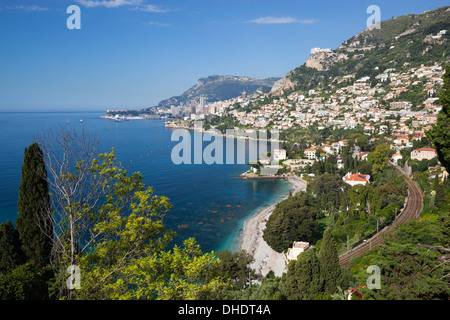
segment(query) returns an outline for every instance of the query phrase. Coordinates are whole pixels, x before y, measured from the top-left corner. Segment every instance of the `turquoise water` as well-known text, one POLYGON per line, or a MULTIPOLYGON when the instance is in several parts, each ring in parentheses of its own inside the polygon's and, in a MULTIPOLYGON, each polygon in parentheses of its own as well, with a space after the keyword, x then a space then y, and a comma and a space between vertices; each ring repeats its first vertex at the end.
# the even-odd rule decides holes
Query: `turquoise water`
MULTIPOLYGON (((206 165, 208 164, 175 165, 171 159, 172 148, 180 142, 171 140, 172 129, 164 128, 164 121, 148 120, 135 120, 119 122, 100 118, 101 113, 0 113, 0 190, 0 222, 10 221, 14 223, 17 216, 17 204, 24 148, 33 142, 33 136, 67 122, 75 126, 84 126, 87 131, 100 137, 101 151, 107 151, 114 146, 119 161, 132 172, 139 171, 143 174, 143 182, 154 189, 156 194, 167 196, 173 207, 165 219, 166 228, 176 231, 175 244, 179 244, 188 237, 195 237, 204 251, 227 249, 236 250, 245 220, 252 216, 260 209, 280 199, 289 193, 291 185, 284 181, 272 179, 246 180, 235 178, 248 169, 247 165, 238 164, 206 165), (179 225, 188 225, 180 230, 179 225)), ((202 142, 204 147, 210 142, 202 142)), ((227 153, 224 147, 224 160, 227 153)))

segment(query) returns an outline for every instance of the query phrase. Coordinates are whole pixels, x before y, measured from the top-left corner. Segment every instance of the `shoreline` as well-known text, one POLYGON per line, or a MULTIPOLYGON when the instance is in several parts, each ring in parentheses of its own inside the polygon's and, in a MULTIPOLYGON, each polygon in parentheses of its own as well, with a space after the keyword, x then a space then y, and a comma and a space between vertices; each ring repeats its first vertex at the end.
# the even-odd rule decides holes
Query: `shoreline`
MULTIPOLYGON (((218 130, 214 128, 211 128, 207 130, 203 127, 199 128, 191 127, 184 124, 175 124, 166 122, 165 124, 165 128, 172 129, 184 129, 196 132, 199 132, 203 134, 209 134, 213 136, 220 136, 224 138, 226 138, 243 139, 248 141, 250 140, 259 141, 282 142, 286 142, 286 141, 278 139, 267 138, 267 139, 256 137, 258 138, 250 137, 247 135, 242 135, 222 133, 216 133, 210 129, 213 129, 218 130)), ((245 131, 246 130, 250 130, 254 131, 262 129, 253 128, 255 129, 241 129, 244 133, 245 131)))
MULTIPOLYGON (((279 253, 273 250, 265 241, 262 236, 266 225, 266 222, 278 203, 288 198, 289 194, 278 201, 267 206, 261 209, 252 217, 245 221, 243 232, 242 231, 240 238, 240 250, 244 250, 253 256, 254 260, 249 266, 256 271, 257 275, 264 276, 270 271, 274 272, 276 276, 281 276, 286 270, 286 264, 282 253, 279 253)), ((306 182, 295 176, 279 177, 289 182, 294 188, 293 194, 306 190, 306 182)))

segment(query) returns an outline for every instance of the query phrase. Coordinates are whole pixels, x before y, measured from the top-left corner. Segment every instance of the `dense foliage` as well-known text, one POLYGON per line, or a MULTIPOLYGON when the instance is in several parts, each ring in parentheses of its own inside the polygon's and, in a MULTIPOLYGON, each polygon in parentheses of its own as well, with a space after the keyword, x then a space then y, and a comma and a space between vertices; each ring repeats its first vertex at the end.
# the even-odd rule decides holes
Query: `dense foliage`
MULTIPOLYGON (((394 168, 387 167, 383 160, 379 167, 381 171, 372 177, 372 183, 364 185, 358 185, 351 187, 343 181, 341 176, 327 173, 321 174, 309 181, 306 192, 299 193, 279 203, 267 221, 264 238, 273 249, 279 252, 285 251, 292 245, 293 241, 305 241, 320 244, 324 227, 324 221, 333 224, 333 236, 337 242, 339 252, 346 249, 348 244, 354 245, 364 238, 376 232, 377 228, 381 228, 392 221, 403 205, 407 190, 406 184, 402 177, 397 174, 394 168)), ((374 168, 368 164, 369 168, 374 168)))
MULTIPOLYGON (((333 52, 347 55, 347 59, 343 59, 331 65, 328 70, 320 71, 303 65, 290 72, 288 76, 296 85, 296 90, 306 91, 320 84, 325 87, 329 84, 334 77, 342 75, 355 74, 356 79, 366 76, 373 77, 378 72, 382 72, 387 68, 401 68, 406 65, 420 66, 422 64, 427 64, 445 61, 448 51, 446 44, 450 36, 445 33, 443 41, 423 41, 426 36, 435 35, 441 30, 447 30, 449 26, 447 8, 443 7, 432 11, 425 12, 419 15, 411 14, 398 17, 381 22, 382 28, 367 29, 346 41, 333 52), (364 50, 364 48, 371 48, 371 50, 364 50), (380 67, 377 72, 375 67, 380 67), (354 45, 353 49, 350 44, 354 45), (349 46, 351 50, 347 50, 349 46)), ((419 101, 416 95, 409 95, 407 100, 415 103, 419 101)))
POLYGON ((48 183, 46 179, 46 170, 42 152, 38 144, 34 143, 25 149, 21 181, 19 188, 18 211, 18 217, 16 221, 18 231, 21 243, 21 248, 29 261, 38 266, 47 264, 53 243, 49 237, 53 234, 51 221, 45 216, 50 210, 50 200, 48 183))
POLYGON ((311 206, 308 197, 293 196, 277 204, 273 212, 270 216, 267 222, 263 237, 266 242, 276 251, 281 252, 285 250, 292 245, 293 241, 300 240, 310 242, 314 242, 320 237, 318 220, 321 215, 315 208, 311 206))
POLYGON ((16 221, 17 230, 10 221, 0 224, 0 300, 47 299, 51 296, 49 288, 49 282, 53 277, 53 271, 48 265, 53 244, 51 238, 53 230, 52 225, 45 215, 50 209, 49 190, 46 178, 46 170, 41 149, 35 142, 25 149, 21 181, 19 188, 18 217, 16 221))
POLYGON ((332 294, 336 292, 338 287, 342 287, 343 283, 342 271, 339 262, 339 258, 332 234, 331 230, 329 227, 324 233, 323 240, 320 251, 319 256, 319 260, 321 269, 323 274, 324 288, 325 293, 332 294))
POLYGON ((420 221, 413 220, 406 224, 397 226, 394 231, 385 239, 385 243, 359 257, 354 258, 351 262, 351 269, 361 285, 367 278, 366 268, 370 265, 378 265, 381 270, 381 288, 377 290, 362 289, 365 299, 404 299, 408 300, 415 299, 440 299, 447 300, 450 296, 450 268, 447 262, 448 257, 447 253, 449 241, 448 227, 450 220, 449 212, 441 214, 435 221, 428 219, 420 221), (421 245, 428 245, 432 247, 425 247, 421 245))
MULTIPOLYGON (((24 255, 21 250, 25 236, 20 236, 24 229, 15 230, 13 225, 9 222, 0 225, 0 299, 16 300, 31 299, 220 299, 230 292, 241 289, 255 277, 254 271, 247 267, 253 258, 244 252, 234 253, 227 251, 204 253, 194 239, 187 239, 182 246, 168 247, 174 233, 164 227, 163 218, 169 212, 171 205, 166 197, 154 195, 153 189, 144 187, 140 173, 129 174, 116 160, 114 152, 101 154, 91 162, 89 172, 94 175, 87 188, 94 188, 98 183, 105 192, 103 198, 94 206, 88 207, 86 203, 82 206, 72 205, 77 210, 88 213, 86 225, 92 238, 77 240, 75 262, 82 272, 82 285, 69 291, 67 268, 70 263, 70 257, 61 250, 52 252, 53 257, 50 265, 37 264, 34 256, 24 255), (81 251, 80 240, 89 240, 89 249, 81 251)), ((37 230, 25 245, 32 246, 34 237, 39 236, 48 241, 49 236, 40 229, 42 222, 32 220, 37 230)), ((43 261, 49 261, 50 251, 44 252, 37 248, 34 252, 40 254, 43 261)), ((60 238, 67 250, 69 245, 68 229, 60 238)), ((29 181, 30 172, 22 177, 22 186, 27 182, 27 187, 34 190, 29 181)), ((35 202, 48 199, 48 193, 37 194, 42 197, 35 202)), ((23 168, 29 168, 26 156, 23 168)))
POLYGON ((446 66, 446 71, 443 77, 444 81, 444 87, 441 92, 440 101, 442 105, 442 110, 438 114, 437 122, 433 129, 427 132, 427 135, 436 147, 438 156, 441 163, 446 167, 447 171, 450 171, 450 66, 446 66))
POLYGON ((288 270, 281 280, 280 290, 284 297, 289 300, 311 300, 315 298, 323 292, 325 272, 321 272, 321 266, 323 266, 319 261, 315 249, 311 249, 300 255, 297 260, 291 261, 288 266, 288 270))

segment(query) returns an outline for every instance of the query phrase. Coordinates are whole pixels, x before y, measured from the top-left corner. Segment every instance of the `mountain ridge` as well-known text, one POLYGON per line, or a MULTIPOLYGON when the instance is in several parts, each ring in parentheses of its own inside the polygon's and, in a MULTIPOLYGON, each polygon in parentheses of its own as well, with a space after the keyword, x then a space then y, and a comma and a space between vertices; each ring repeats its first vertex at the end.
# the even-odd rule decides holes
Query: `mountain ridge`
POLYGON ((279 82, 285 82, 285 86, 272 87, 271 95, 278 95, 287 90, 304 90, 323 82, 330 78, 341 75, 355 74, 356 78, 363 76, 371 76, 375 68, 379 66, 387 68, 399 68, 407 64, 420 66, 420 64, 432 62, 440 62, 448 63, 448 43, 450 36, 450 6, 446 6, 416 14, 408 14, 381 21, 381 29, 373 29, 367 28, 345 41, 334 50, 313 52, 304 64, 288 72, 279 82), (439 36, 440 30, 446 30, 447 32, 439 36))
POLYGON ((279 77, 261 78, 254 78, 246 76, 222 75, 211 75, 209 76, 200 78, 195 85, 184 92, 180 95, 176 96, 160 101, 156 107, 169 107, 173 105, 176 106, 194 101, 198 101, 203 97, 205 102, 212 102, 226 100, 240 96, 244 91, 248 94, 252 94, 258 91, 264 92, 268 92, 276 81, 280 79, 279 77))

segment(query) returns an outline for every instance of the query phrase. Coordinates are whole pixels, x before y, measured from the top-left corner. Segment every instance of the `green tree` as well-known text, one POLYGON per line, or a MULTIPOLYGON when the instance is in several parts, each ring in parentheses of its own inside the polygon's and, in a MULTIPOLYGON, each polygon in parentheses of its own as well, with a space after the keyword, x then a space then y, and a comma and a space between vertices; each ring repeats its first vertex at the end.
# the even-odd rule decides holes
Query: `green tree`
POLYGON ((319 254, 319 258, 321 273, 323 277, 324 281, 324 286, 325 292, 329 294, 333 294, 337 292, 338 287, 342 287, 343 283, 343 278, 339 262, 339 258, 332 234, 331 228, 330 227, 325 230, 323 239, 321 247, 319 254))
POLYGON ((389 153, 390 149, 389 145, 385 144, 379 144, 375 149, 375 150, 368 155, 368 162, 372 167, 372 173, 375 174, 382 171, 385 167, 387 164, 389 160, 389 153))
POLYGON ((317 177, 310 182, 307 187, 307 192, 313 194, 314 196, 315 207, 324 208, 330 203, 337 208, 341 205, 342 200, 341 195, 350 187, 342 179, 340 175, 330 174, 324 174, 317 177))
POLYGON ((442 212, 438 217, 438 222, 439 226, 437 234, 438 235, 439 243, 440 244, 445 247, 449 248, 450 246, 450 212, 442 212))
POLYGON ((51 176, 52 206, 54 212, 51 216, 55 230, 55 244, 52 257, 52 266, 55 272, 54 288, 57 298, 76 299, 219 299, 230 285, 229 279, 219 273, 220 261, 214 253, 202 253, 194 239, 187 239, 181 247, 175 246, 171 251, 167 248, 175 233, 165 228, 163 219, 172 206, 167 197, 155 195, 153 189, 142 184, 142 175, 138 172, 130 174, 117 160, 113 149, 108 153, 98 154, 98 140, 85 132, 79 132, 74 128, 64 126, 57 131, 37 138, 43 148, 48 170, 51 176), (81 276, 80 288, 72 289, 67 286, 67 269, 75 265, 80 268, 81 276))
POLYGON ((350 218, 355 219, 364 218, 366 215, 366 204, 368 200, 368 196, 371 189, 371 185, 357 185, 347 190, 347 194, 350 204, 350 218))
POLYGON ((312 248, 298 255, 297 260, 289 262, 287 273, 283 274, 281 285, 281 293, 289 300, 311 300, 313 299, 323 292, 323 285, 324 283, 319 261, 316 255, 316 250, 312 248))
POLYGON ((25 263, 4 274, 0 274, 0 300, 42 300, 50 298, 48 284, 53 275, 53 273, 50 266, 42 267, 37 267, 31 263, 25 263))
POLYGON ((220 261, 220 265, 219 269, 220 273, 225 278, 229 278, 235 290, 239 290, 243 289, 249 282, 256 279, 255 271, 249 267, 249 264, 253 262, 253 257, 243 250, 236 252, 232 252, 228 250, 223 250, 216 253, 217 256, 220 261))
POLYGON ((49 261, 52 246, 52 226, 51 221, 47 215, 50 210, 50 203, 48 183, 46 179, 46 170, 43 158, 43 154, 37 143, 34 143, 25 149, 24 159, 22 167, 22 171, 21 182, 19 187, 18 216, 16 223, 20 238, 23 252, 24 252, 28 260, 38 266, 46 265, 49 261))
POLYGON ((281 300, 280 288, 280 284, 281 278, 274 275, 273 271, 271 271, 261 280, 261 285, 257 287, 257 290, 254 290, 248 299, 255 300, 281 300))
MULTIPOLYGON (((93 251, 93 255, 83 255, 80 264, 83 271, 83 283, 80 290, 73 292, 76 299, 136 299, 140 300, 151 299, 174 300, 209 299, 221 299, 230 287, 229 282, 220 273, 220 260, 216 258, 215 253, 202 253, 199 246, 193 238, 184 241, 182 247, 176 246, 171 251, 159 250, 150 251, 144 254, 145 250, 139 250, 139 254, 133 254, 128 258, 121 255, 112 255, 102 250, 102 246, 93 251), (107 264, 103 263, 106 258, 107 264)), ((123 236, 117 239, 116 244, 127 241, 123 236)), ((134 230, 130 235, 138 231, 134 230)))
POLYGON ((441 92, 440 97, 440 102, 442 105, 442 110, 438 114, 436 125, 430 130, 426 132, 427 137, 432 141, 436 148, 439 160, 446 168, 450 172, 450 66, 447 64, 443 78, 444 82, 444 86, 441 92))
POLYGON ((449 272, 449 268, 437 259, 438 254, 424 248, 418 248, 411 244, 400 244, 396 242, 392 242, 387 245, 380 246, 377 258, 377 264, 382 271, 382 285, 380 290, 367 290, 367 298, 389 300, 416 300, 414 299, 425 300, 438 299, 447 300, 450 295, 450 291, 448 283, 443 276, 449 272))
POLYGON ((267 244, 276 251, 281 252, 291 246, 294 241, 301 241, 314 242, 317 238, 317 233, 319 229, 318 218, 319 214, 316 209, 305 204, 301 197, 293 196, 277 204, 273 212, 268 219, 264 232, 263 237, 267 244))
POLYGON ((435 200, 435 206, 438 208, 443 204, 445 203, 446 193, 446 191, 443 183, 440 183, 440 181, 438 173, 436 173, 434 184, 433 186, 435 191, 436 191, 435 200))
MULTIPOLYGON (((229 279, 220 273, 220 261, 214 253, 202 253, 194 239, 187 239, 181 247, 176 246, 171 250, 166 250, 174 234, 164 227, 163 219, 172 207, 167 197, 154 195, 153 189, 142 184, 142 175, 138 173, 129 174, 116 160, 114 151, 101 154, 92 161, 89 171, 92 176, 88 188, 102 188, 103 195, 96 204, 71 205, 85 217, 89 239, 84 239, 89 246, 78 244, 74 260, 62 250, 56 265, 56 275, 59 286, 59 297, 74 299, 216 299, 222 297, 225 291, 230 285, 229 279), (74 262, 81 270, 81 288, 67 292, 66 283, 66 268, 74 262)), ((61 237, 60 240, 65 246, 66 253, 70 253, 69 237, 61 237)))
POLYGON ((362 135, 357 138, 356 146, 357 144, 361 149, 363 151, 369 151, 369 137, 366 135, 362 135))
POLYGON ((448 284, 448 278, 450 270, 446 257, 450 241, 449 225, 450 221, 448 214, 443 214, 436 220, 412 220, 404 224, 398 224, 385 236, 383 244, 351 260, 351 268, 359 285, 365 284, 368 276, 366 270, 369 265, 377 265, 381 271, 381 289, 375 290, 363 290, 364 299, 403 300, 418 300, 439 299, 448 300, 450 293, 450 288, 448 284))
POLYGON ((4 223, 0 224, 0 273, 5 273, 13 269, 17 265, 21 264, 23 261, 23 253, 21 252, 19 236, 17 231, 9 220, 4 223))
MULTIPOLYGON (((118 294, 119 289, 115 290, 113 284, 120 280, 116 274, 129 266, 130 262, 141 257, 154 254, 165 248, 172 238, 173 233, 163 227, 163 219, 172 206, 167 198, 154 195, 152 188, 146 188, 142 181, 142 175, 138 173, 129 174, 116 160, 114 150, 109 153, 104 153, 93 159, 88 171, 93 175, 89 189, 103 189, 99 202, 81 204, 74 202, 72 206, 77 215, 86 217, 78 222, 87 229, 84 235, 90 237, 86 239, 79 239, 76 243, 78 248, 72 258, 72 250, 61 250, 60 258, 56 267, 62 286, 62 294, 76 294, 90 298, 111 298, 118 294), (79 265, 83 272, 83 283, 81 292, 74 291, 65 293, 66 268, 72 264, 79 265), (86 245, 80 241, 86 241, 86 245)), ((69 238, 61 237, 60 241, 64 243, 67 248, 71 247, 69 238)), ((85 190, 86 194, 91 191, 85 190)))
POLYGON ((283 297, 280 291, 281 283, 281 277, 276 277, 273 271, 271 271, 264 277, 263 277, 260 284, 253 284, 243 290, 234 290, 227 292, 226 299, 237 300, 280 300, 285 297, 283 297))

